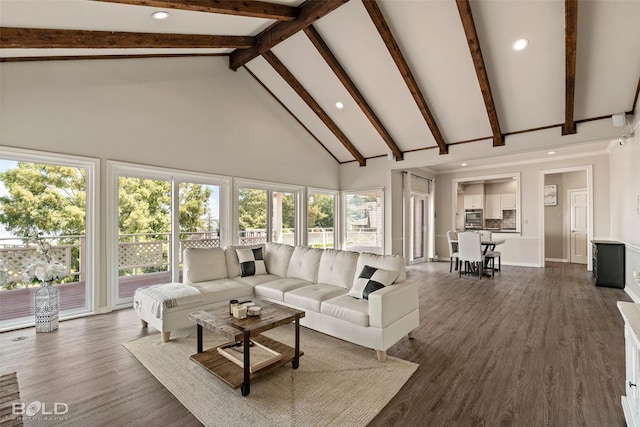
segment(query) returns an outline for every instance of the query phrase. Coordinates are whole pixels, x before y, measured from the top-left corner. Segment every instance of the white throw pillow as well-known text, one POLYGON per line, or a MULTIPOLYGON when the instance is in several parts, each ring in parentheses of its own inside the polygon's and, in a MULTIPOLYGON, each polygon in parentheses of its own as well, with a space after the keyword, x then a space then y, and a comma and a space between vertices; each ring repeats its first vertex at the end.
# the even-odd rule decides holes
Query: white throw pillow
POLYGON ((227 278, 227 265, 224 250, 218 247, 212 248, 199 248, 192 247, 185 249, 183 257, 184 261, 183 270, 183 282, 187 284, 227 278))
POLYGON ((368 299, 369 294, 392 284, 398 276, 398 272, 380 269, 365 265, 358 277, 354 282, 353 286, 347 295, 360 299, 368 299))
POLYGON ((251 249, 237 249, 237 253, 240 265, 242 277, 267 274, 266 268, 263 255, 262 247, 251 249))

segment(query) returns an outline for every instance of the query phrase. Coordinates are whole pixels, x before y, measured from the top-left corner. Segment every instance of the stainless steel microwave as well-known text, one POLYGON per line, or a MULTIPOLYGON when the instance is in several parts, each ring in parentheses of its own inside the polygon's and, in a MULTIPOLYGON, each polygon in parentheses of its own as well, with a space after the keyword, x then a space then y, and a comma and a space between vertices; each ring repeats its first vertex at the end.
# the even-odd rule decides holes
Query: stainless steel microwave
POLYGON ((465 220, 464 222, 466 230, 482 229, 483 225, 483 209, 469 209, 465 211, 465 220))

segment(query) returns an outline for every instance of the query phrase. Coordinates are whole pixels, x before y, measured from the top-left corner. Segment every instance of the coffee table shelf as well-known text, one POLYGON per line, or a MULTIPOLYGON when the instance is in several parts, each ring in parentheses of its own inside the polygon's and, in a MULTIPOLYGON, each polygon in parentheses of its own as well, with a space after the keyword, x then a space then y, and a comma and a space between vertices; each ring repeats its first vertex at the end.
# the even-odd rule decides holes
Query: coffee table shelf
MULTIPOLYGON (((244 369, 218 353, 217 347, 192 355, 190 358, 227 384, 235 389, 240 388, 244 382, 244 369)), ((282 358, 267 366, 257 371, 250 374, 250 380, 281 367, 287 363, 292 362, 295 356, 295 349, 280 342, 261 335, 253 336, 250 339, 282 354, 282 358)), ((218 347, 222 347, 230 343, 226 343, 218 347)), ((300 350, 300 356, 305 354, 300 350)))

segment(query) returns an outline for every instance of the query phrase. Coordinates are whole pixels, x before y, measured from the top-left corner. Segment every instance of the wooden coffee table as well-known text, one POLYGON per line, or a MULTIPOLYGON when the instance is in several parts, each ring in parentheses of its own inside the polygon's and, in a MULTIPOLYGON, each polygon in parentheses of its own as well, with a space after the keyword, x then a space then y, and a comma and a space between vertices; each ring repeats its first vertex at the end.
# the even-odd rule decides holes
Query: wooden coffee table
POLYGON ((256 377, 280 367, 291 360, 293 369, 297 369, 299 365, 299 357, 303 354, 300 350, 300 318, 305 317, 305 312, 274 303, 255 299, 251 301, 261 308, 261 315, 254 317, 248 317, 244 319, 237 319, 230 315, 227 305, 217 309, 200 311, 189 314, 189 319, 197 323, 197 353, 191 356, 193 360, 233 388, 241 388, 242 396, 247 396, 250 392, 250 381, 256 377), (250 349, 252 342, 261 344, 281 354, 282 358, 255 372, 251 372, 250 349), (265 331, 295 321, 295 349, 280 342, 261 335, 265 331), (218 349, 235 343, 242 344, 244 349, 243 356, 243 368, 219 353, 218 349), (203 327, 224 336, 232 341, 211 349, 203 350, 203 327))

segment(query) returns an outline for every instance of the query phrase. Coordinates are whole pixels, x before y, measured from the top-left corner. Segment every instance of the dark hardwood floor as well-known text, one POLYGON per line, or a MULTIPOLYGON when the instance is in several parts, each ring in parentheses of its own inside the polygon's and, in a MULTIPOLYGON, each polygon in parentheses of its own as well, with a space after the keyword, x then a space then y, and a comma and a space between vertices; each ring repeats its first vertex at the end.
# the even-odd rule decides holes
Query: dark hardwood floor
MULTIPOLYGON (((624 344, 622 319, 616 307, 616 300, 631 301, 623 290, 595 287, 584 266, 552 263, 546 269, 504 266, 494 279, 461 278, 448 271, 449 264, 441 262, 409 267, 409 278, 419 283, 421 324, 413 340, 403 339, 389 350, 388 354, 419 363, 420 367, 399 393, 370 425, 420 426, 625 426, 619 398, 624 391, 624 344)), ((64 420, 41 421, 27 419, 25 426, 57 425, 86 426, 114 425, 188 426, 201 424, 120 344, 148 334, 160 335, 153 328, 143 329, 132 309, 62 322, 57 332, 36 335, 33 328, 0 333, 0 374, 17 370, 22 402, 67 403, 70 409, 64 420)))

